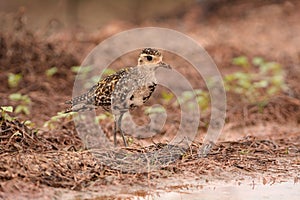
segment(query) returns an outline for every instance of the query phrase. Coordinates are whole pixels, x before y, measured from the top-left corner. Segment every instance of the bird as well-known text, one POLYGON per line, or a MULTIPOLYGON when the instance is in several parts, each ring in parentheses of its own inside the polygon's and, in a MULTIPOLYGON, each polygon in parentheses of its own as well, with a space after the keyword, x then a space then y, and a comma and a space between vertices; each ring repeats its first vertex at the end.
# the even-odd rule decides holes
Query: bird
POLYGON ((104 108, 104 110, 111 112, 114 116, 114 145, 117 146, 117 133, 120 132, 125 146, 126 148, 128 146, 122 128, 122 118, 125 113, 135 108, 143 105, 151 96, 157 86, 157 82, 155 78, 155 71, 159 68, 163 67, 164 68, 171 69, 170 65, 163 62, 162 59, 163 57, 161 52, 154 48, 143 48, 138 57, 138 62, 137 66, 133 67, 124 68, 106 77, 90 88, 87 92, 68 101, 65 103, 72 105, 64 112, 79 112, 89 110, 100 107, 104 108))

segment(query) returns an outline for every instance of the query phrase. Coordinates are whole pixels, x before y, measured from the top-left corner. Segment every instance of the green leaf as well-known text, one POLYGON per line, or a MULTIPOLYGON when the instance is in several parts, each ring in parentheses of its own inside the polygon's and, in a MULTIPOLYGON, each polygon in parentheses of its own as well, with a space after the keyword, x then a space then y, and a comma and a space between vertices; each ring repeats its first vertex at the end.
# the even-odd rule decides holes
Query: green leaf
POLYGON ((263 58, 259 57, 254 57, 252 60, 253 65, 258 66, 259 66, 263 65, 265 61, 264 60, 263 58))
POLYGON ((20 105, 18 105, 15 109, 15 113, 21 113, 23 109, 24 108, 20 105))
POLYGON ((239 79, 237 82, 242 88, 247 89, 251 87, 252 85, 252 83, 247 79, 239 79))
POLYGON ((158 107, 150 107, 146 108, 144 112, 145 112, 145 114, 161 113, 163 113, 165 112, 165 109, 162 107, 160 106, 158 107))
POLYGON ((261 73, 265 73, 270 72, 274 74, 281 74, 283 73, 282 68, 280 64, 275 62, 269 62, 262 64, 260 67, 260 71, 261 73))
POLYGON ((167 103, 172 100, 174 96, 173 93, 165 91, 162 91, 161 93, 163 100, 167 102, 167 103))
POLYGON ((23 95, 22 98, 23 103, 28 104, 32 103, 31 102, 30 96, 29 98, 27 95, 23 95))
POLYGON ((250 79, 250 75, 248 73, 240 72, 235 72, 237 73, 233 73, 232 75, 235 80, 241 80, 241 79, 245 80, 249 79, 248 80, 250 79))
POLYGON ((75 73, 79 73, 81 66, 73 66, 72 68, 71 66, 71 71, 75 73))
POLYGON ((55 127, 55 123, 59 121, 59 120, 64 118, 67 119, 75 116, 79 113, 73 112, 66 113, 64 112, 58 112, 57 115, 51 117, 50 120, 46 121, 43 125, 43 127, 46 127, 50 129, 54 129, 55 127))
POLYGON ((31 101, 30 97, 26 96, 28 95, 23 95, 19 93, 14 93, 9 95, 9 99, 15 101, 21 101, 21 103, 27 105, 31 103, 31 101))
POLYGON ((20 81, 21 81, 22 77, 22 74, 18 73, 20 74, 16 74, 10 73, 8 75, 8 84, 10 88, 14 88, 18 86, 20 81))
POLYGON ((15 113, 23 113, 27 115, 31 114, 30 113, 28 106, 22 105, 18 105, 15 110, 15 113))
POLYGON ((52 125, 53 127, 52 121, 48 120, 50 121, 46 121, 43 125, 43 127, 48 127, 46 128, 52 129, 53 128, 52 125))
POLYGON ((183 100, 187 101, 190 100, 195 97, 195 95, 193 91, 184 91, 181 96, 182 96, 183 100))
POLYGON ((238 94, 242 94, 246 92, 245 91, 243 88, 239 87, 235 87, 234 89, 233 87, 233 91, 238 94))
POLYGON ((127 137, 127 141, 129 144, 133 144, 134 143, 134 139, 131 137, 127 137))
POLYGON ((209 104, 210 100, 208 96, 198 96, 196 97, 198 105, 200 106, 201 110, 206 110, 209 106, 209 104))
POLYGON ((58 72, 58 68, 57 67, 53 67, 51 68, 47 70, 46 69, 45 75, 46 73, 46 76, 50 77, 57 73, 58 72))
POLYGON ((234 58, 232 62, 235 66, 236 65, 246 68, 248 68, 249 64, 248 58, 245 56, 241 56, 234 58))
POLYGON ((190 110, 195 110, 197 108, 197 104, 196 104, 192 102, 188 102, 184 105, 187 105, 187 108, 190 110))
POLYGON ((78 73, 86 75, 88 73, 92 70, 92 67, 90 66, 73 66, 72 68, 71 66, 71 71, 75 73, 78 73))
POLYGON ((178 97, 176 103, 174 104, 179 105, 180 105, 184 103, 184 101, 182 97, 178 97))
POLYGON ((235 80, 235 76, 233 74, 229 74, 224 76, 224 81, 227 82, 231 82, 235 80))
POLYGON ((196 96, 197 94, 197 96, 200 95, 206 95, 207 92, 204 91, 200 89, 197 89, 193 90, 196 96))
POLYGON ((35 124, 31 121, 29 120, 27 120, 23 123, 27 126, 30 127, 34 127, 35 124))
POLYGON ((11 106, 1 106, 1 109, 6 112, 13 112, 13 107, 11 106))
POLYGON ((273 76, 271 79, 271 83, 276 86, 279 86, 284 84, 284 77, 281 75, 275 75, 277 76, 273 76))
POLYGON ((270 83, 266 80, 263 80, 253 83, 253 86, 256 88, 266 88, 269 84, 270 83))
POLYGON ((16 119, 13 117, 12 117, 6 113, 3 114, 5 115, 2 115, 4 119, 8 121, 12 121, 16 119))
POLYGON ((240 154, 242 155, 246 155, 249 154, 249 150, 247 149, 242 149, 241 151, 240 149, 240 154))
POLYGON ((17 101, 22 100, 22 94, 18 93, 12 93, 14 94, 10 94, 9 97, 10 100, 17 101))
POLYGON ((29 107, 27 106, 23 106, 23 113, 27 115, 29 115, 30 114, 29 107))
POLYGON ((116 73, 116 71, 112 69, 108 68, 106 70, 105 68, 102 72, 102 74, 106 76, 116 73))

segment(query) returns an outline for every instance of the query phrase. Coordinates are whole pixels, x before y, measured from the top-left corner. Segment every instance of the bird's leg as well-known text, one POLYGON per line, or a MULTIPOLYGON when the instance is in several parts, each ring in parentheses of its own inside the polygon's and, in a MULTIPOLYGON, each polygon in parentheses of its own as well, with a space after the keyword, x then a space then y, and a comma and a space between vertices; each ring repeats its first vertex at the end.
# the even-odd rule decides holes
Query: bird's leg
POLYGON ((116 148, 117 144, 117 137, 116 139, 118 129, 117 124, 117 120, 115 115, 114 126, 114 145, 116 148))
POLYGON ((125 137, 122 129, 122 123, 121 125, 122 121, 122 118, 124 114, 125 113, 121 113, 121 114, 118 120, 118 127, 122 137, 125 147, 129 146, 128 145, 125 137))
POLYGON ((117 132, 120 132, 121 135, 125 146, 126 148, 128 145, 126 141, 126 139, 122 130, 121 126, 122 118, 124 114, 124 113, 119 114, 121 115, 117 115, 115 116, 114 127, 115 127, 114 130, 114 145, 117 146, 117 132))

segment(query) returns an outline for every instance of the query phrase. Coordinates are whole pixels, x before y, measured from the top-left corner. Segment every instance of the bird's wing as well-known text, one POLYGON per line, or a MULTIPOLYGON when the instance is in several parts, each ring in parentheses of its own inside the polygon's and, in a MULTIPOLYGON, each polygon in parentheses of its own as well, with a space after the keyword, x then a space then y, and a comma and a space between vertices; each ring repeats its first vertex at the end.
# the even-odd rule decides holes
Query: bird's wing
POLYGON ((111 105, 111 94, 112 94, 116 84, 123 75, 126 74, 129 69, 125 68, 113 74, 112 74, 101 80, 95 85, 89 89, 90 90, 86 93, 76 97, 71 100, 67 101, 66 104, 72 104, 71 108, 67 109, 72 111, 87 110, 84 108, 89 108, 92 106, 101 106, 106 107, 111 105), (82 105, 82 109, 80 109, 80 105, 82 105), (74 110, 75 107, 79 107, 77 108, 74 110))

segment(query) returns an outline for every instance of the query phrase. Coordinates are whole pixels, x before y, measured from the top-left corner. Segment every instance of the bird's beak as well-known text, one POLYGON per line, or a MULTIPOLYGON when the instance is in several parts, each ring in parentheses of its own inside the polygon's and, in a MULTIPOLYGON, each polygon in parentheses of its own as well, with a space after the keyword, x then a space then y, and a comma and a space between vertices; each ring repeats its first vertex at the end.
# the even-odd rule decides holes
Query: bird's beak
POLYGON ((171 69, 171 66, 170 65, 165 63, 161 61, 159 64, 160 64, 160 67, 165 67, 163 68, 171 69))

